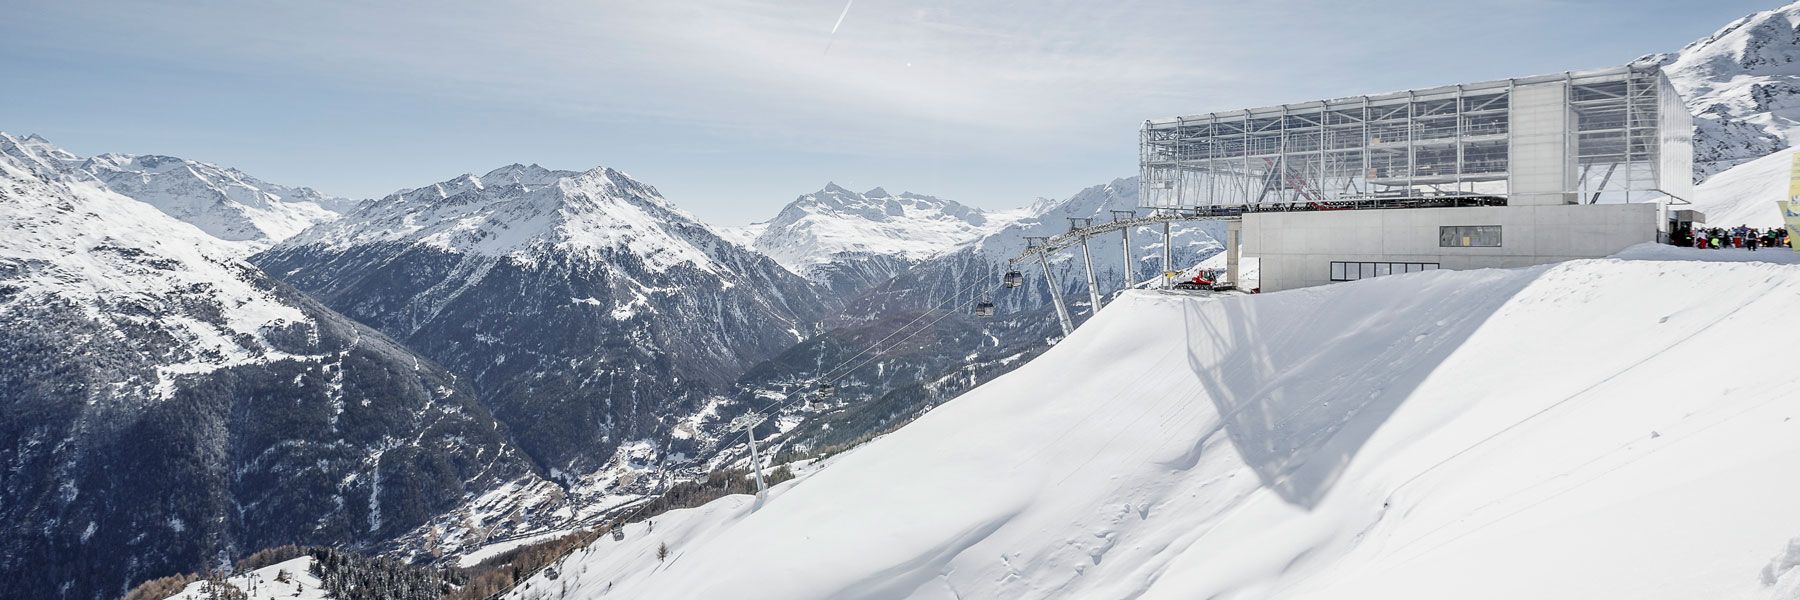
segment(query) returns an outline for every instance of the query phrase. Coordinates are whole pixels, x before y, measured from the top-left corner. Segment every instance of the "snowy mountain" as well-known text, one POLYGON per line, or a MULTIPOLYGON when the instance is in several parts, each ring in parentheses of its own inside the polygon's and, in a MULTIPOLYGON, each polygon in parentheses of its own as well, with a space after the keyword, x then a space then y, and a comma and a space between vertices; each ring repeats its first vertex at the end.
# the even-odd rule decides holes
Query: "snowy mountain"
POLYGON ((590 492, 651 487, 669 453, 684 451, 671 429, 732 383, 746 368, 796 343, 830 306, 810 284, 762 255, 726 240, 661 197, 655 189, 614 170, 556 171, 533 165, 509 165, 480 176, 466 175, 366 203, 337 221, 317 226, 254 257, 254 262, 326 303, 471 378, 480 399, 508 427, 521 447, 566 484, 590 492))
POLYGON ((1263 295, 1204 298, 1152 292, 1130 292, 1043 356, 779 487, 759 510, 741 494, 628 527, 622 542, 605 537, 511 595, 522 599, 555 586, 577 597, 924 598, 1600 598, 1788 598, 1800 585, 1800 515, 1791 508, 1800 444, 1791 415, 1800 408, 1800 376, 1779 351, 1719 352, 1747 340, 1794 333, 1788 314, 1800 309, 1800 264, 1698 262, 1704 258, 1756 258, 1747 252, 1640 247, 1624 257, 1509 270, 1436 271, 1263 295))
POLYGON ((909 193, 891 194, 879 187, 859 194, 834 184, 829 184, 821 190, 804 195, 787 205, 772 221, 752 226, 756 236, 752 245, 793 272, 825 284, 842 293, 852 293, 887 280, 908 267, 991 231, 1008 220, 1006 214, 996 218, 978 209, 944 199, 909 193))
POLYGON ((49 143, 35 137, 0 141, 0 279, 0 413, 0 460, 7 464, 0 491, 0 575, 9 596, 28 598, 115 598, 137 580, 203 568, 257 548, 294 542, 370 546, 403 534, 483 491, 534 481, 528 461, 508 445, 506 434, 476 402, 468 386, 436 365, 268 278, 241 258, 241 249, 108 188, 49 143))
POLYGON ((353 200, 326 196, 309 188, 283 186, 262 181, 238 170, 186 159, 153 155, 104 154, 84 159, 50 145, 45 139, 34 135, 19 139, 0 132, 0 147, 31 147, 46 160, 56 163, 62 169, 78 171, 99 181, 113 191, 148 204, 219 239, 231 242, 251 253, 321 222, 328 221, 354 206, 353 200))
POLYGON ((1695 149, 1695 174, 1699 180, 1793 144, 1800 131, 1800 61, 1800 2, 1773 10, 1760 12, 1736 20, 1709 36, 1689 44, 1677 52, 1651 55, 1639 60, 1661 64, 1696 116, 1695 149))
POLYGON ((256 250, 292 236, 315 224, 331 220, 354 206, 354 201, 326 196, 310 188, 283 186, 262 181, 237 170, 191 160, 155 155, 102 154, 88 160, 80 167, 93 174, 115 191, 151 205, 218 238, 256 250))

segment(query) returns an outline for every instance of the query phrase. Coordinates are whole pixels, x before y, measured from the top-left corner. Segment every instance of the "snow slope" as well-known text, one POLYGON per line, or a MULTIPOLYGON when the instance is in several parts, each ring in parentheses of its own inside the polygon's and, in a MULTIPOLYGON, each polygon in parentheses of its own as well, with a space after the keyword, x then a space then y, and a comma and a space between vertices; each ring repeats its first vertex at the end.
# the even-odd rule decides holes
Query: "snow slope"
POLYGON ((1515 270, 1438 271, 1260 295, 1204 298, 1131 291, 1041 357, 778 489, 759 512, 741 495, 657 517, 654 531, 633 525, 622 543, 605 538, 559 567, 560 581, 535 580, 538 593, 565 585, 583 597, 922 598, 1746 598, 1789 597, 1800 585, 1800 512, 1792 509, 1800 488, 1800 379, 1788 350, 1746 343, 1800 334, 1800 265, 1693 260, 1749 253, 1637 247, 1627 259, 1587 260, 1515 270))
POLYGON ((1797 149, 1788 148, 1732 168, 1711 178, 1697 186, 1693 208, 1704 212, 1708 225, 1726 227, 1744 225, 1764 228, 1781 226, 1783 222, 1776 202, 1788 198, 1792 158, 1797 149))
MULTIPOLYGON (((328 600, 332 597, 324 591, 321 581, 310 572, 314 559, 310 556, 303 556, 227 578, 226 582, 244 594, 246 600, 328 600), (277 581, 285 573, 285 581, 277 581)), ((168 600, 205 600, 211 597, 210 581, 202 580, 191 583, 168 600)))

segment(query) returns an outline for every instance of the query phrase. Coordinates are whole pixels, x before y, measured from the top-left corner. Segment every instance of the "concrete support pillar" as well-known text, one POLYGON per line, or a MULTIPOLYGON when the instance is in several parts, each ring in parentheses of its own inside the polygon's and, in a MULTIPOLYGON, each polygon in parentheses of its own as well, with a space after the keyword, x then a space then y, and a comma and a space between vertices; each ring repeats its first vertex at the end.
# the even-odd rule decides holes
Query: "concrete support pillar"
POLYGON ((1135 262, 1133 258, 1130 227, 1121 228, 1122 234, 1122 247, 1124 262, 1122 268, 1123 289, 1130 289, 1135 283, 1135 262))
POLYGON ((1172 279, 1168 274, 1172 269, 1172 246, 1171 223, 1165 220, 1162 224, 1162 255, 1163 287, 1168 288, 1172 286, 1172 279))
POLYGON ((1060 289, 1050 268, 1047 258, 1047 252, 1039 252, 1040 262, 1054 307, 1065 337, 1072 333, 1073 325, 1072 320, 1066 305, 1060 293, 1060 289))
POLYGON ((1235 285, 1239 285, 1240 256, 1241 258, 1240 243, 1242 224, 1242 220, 1229 220, 1227 224, 1227 231, 1225 248, 1226 256, 1226 280, 1235 285))
POLYGON ((753 471, 756 485, 756 492, 753 510, 761 508, 765 502, 766 486, 761 471, 762 465, 756 444, 756 437, 754 431, 754 424, 751 424, 746 430, 751 456, 751 467, 753 471))

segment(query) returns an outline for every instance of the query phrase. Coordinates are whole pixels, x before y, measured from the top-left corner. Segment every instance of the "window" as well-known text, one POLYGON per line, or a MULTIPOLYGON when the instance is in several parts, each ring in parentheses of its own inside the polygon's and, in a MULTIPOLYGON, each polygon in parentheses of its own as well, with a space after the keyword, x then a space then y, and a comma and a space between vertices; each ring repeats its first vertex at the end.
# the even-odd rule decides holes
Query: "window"
POLYGON ((1370 262, 1334 261, 1330 263, 1331 281, 1351 281, 1393 274, 1409 273, 1439 269, 1439 263, 1370 262))
POLYGON ((1440 247, 1501 247, 1501 226, 1495 225, 1483 226, 1440 226, 1440 247))

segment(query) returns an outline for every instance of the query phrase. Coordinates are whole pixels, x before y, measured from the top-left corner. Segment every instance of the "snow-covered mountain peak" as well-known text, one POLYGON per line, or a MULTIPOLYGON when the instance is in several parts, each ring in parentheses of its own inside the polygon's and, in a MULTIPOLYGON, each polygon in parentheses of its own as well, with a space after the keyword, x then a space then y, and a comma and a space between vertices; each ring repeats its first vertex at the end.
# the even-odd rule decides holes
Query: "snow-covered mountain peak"
POLYGON ((481 183, 488 186, 497 185, 515 184, 530 187, 549 185, 561 179, 578 174, 572 171, 547 169, 536 164, 524 165, 515 163, 491 171, 480 178, 481 183))
POLYGON ((161 155, 103 154, 85 159, 67 151, 34 134, 22 138, 0 133, 0 151, 41 177, 94 180, 110 190, 148 204, 219 239, 234 243, 240 255, 262 248, 320 222, 331 220, 352 203, 346 199, 327 196, 309 188, 285 186, 262 181, 239 170, 202 162, 161 155))
POLYGON ((102 154, 87 160, 81 167, 116 191, 145 202, 216 237, 255 250, 287 238, 315 224, 334 219, 352 203, 347 199, 330 197, 309 188, 287 186, 266 182, 235 169, 198 161, 161 155, 102 154))
POLYGON ((37 134, 29 134, 23 137, 16 136, 0 131, 0 155, 10 158, 15 168, 28 170, 41 176, 54 177, 69 176, 68 167, 72 164, 81 162, 79 157, 53 144, 37 134))
POLYGON ((752 245, 795 273, 817 280, 828 280, 841 262, 868 259, 903 262, 924 260, 991 231, 998 224, 987 212, 949 200, 907 192, 892 194, 880 186, 859 194, 833 182, 818 191, 798 197, 761 229, 752 245))
POLYGON ((1648 55, 1638 61, 1661 65, 1696 116, 1695 158, 1696 178, 1703 178, 1793 144, 1796 135, 1800 135, 1800 49, 1800 2, 1739 18, 1710 35, 1690 43, 1677 52, 1648 55))
POLYGON ((513 164, 495 169, 482 176, 464 175, 428 186, 400 191, 379 201, 367 203, 341 221, 309 231, 286 245, 292 247, 316 245, 338 250, 365 244, 394 243, 425 246, 452 253, 504 257, 529 263, 546 252, 624 252, 638 255, 655 271, 686 263, 709 271, 719 268, 711 255, 720 244, 717 235, 662 197, 656 189, 619 171, 603 166, 584 171, 552 170, 536 165, 513 164))

